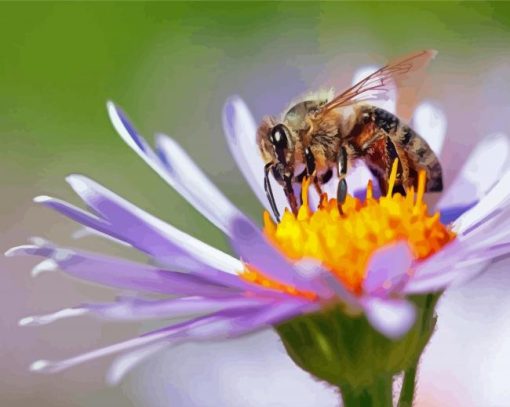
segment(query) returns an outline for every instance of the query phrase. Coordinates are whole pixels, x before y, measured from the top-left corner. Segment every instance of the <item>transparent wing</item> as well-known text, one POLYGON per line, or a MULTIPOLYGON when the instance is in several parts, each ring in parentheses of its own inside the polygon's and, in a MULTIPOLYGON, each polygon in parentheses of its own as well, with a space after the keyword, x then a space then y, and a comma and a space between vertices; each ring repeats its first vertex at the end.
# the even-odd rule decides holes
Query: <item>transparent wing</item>
POLYGON ((423 50, 423 51, 402 57, 395 61, 379 69, 366 77, 342 93, 338 95, 324 106, 321 112, 328 111, 339 107, 346 106, 362 101, 376 100, 385 98, 390 90, 395 86, 399 89, 410 89, 409 83, 411 78, 419 74, 438 53, 434 50, 423 50))

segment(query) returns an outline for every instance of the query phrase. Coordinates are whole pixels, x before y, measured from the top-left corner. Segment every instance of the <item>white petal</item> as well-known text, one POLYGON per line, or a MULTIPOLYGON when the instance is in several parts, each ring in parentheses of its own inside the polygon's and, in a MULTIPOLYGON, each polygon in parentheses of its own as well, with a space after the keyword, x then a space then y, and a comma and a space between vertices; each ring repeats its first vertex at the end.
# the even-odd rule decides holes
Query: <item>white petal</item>
POLYGON ((31 274, 32 277, 36 277, 43 273, 56 271, 58 268, 58 264, 52 259, 46 259, 39 263, 32 269, 31 274))
POLYGON ((94 229, 87 227, 81 227, 73 232, 71 236, 72 238, 77 240, 88 237, 92 236, 93 237, 100 237, 106 239, 122 246, 131 247, 131 245, 119 239, 117 239, 111 236, 94 229))
MULTIPOLYGON (((370 101, 370 103, 383 109, 391 113, 395 114, 396 110, 396 104, 397 96, 396 91, 395 84, 389 84, 389 90, 386 94, 388 99, 384 100, 378 100, 370 101)), ((361 67, 356 70, 353 76, 352 83, 353 85, 357 83, 375 72, 382 67, 379 66, 371 65, 367 65, 361 67)))
POLYGON ((510 154, 510 142, 507 136, 501 132, 487 137, 478 144, 468 158, 456 179, 444 194, 437 205, 437 209, 446 208, 452 206, 460 206, 481 199, 501 177, 503 172, 507 168, 510 154))
POLYGON ((479 203, 463 214, 454 222, 453 227, 456 233, 462 234, 495 211, 503 209, 505 204, 510 200, 510 170, 505 172, 499 181, 489 193, 478 202, 479 203))
POLYGON ((160 152, 160 157, 155 153, 144 139, 138 134, 122 111, 115 106, 112 102, 108 102, 107 107, 110 118, 114 127, 125 142, 163 179, 186 199, 209 220, 225 232, 228 220, 223 216, 237 210, 205 176, 191 160, 187 154, 172 140, 168 141, 163 137, 158 137, 160 152), (219 200, 207 200, 212 197, 219 200))
POLYGON ((447 129, 447 121, 445 116, 441 109, 428 102, 424 102, 418 106, 413 116, 413 128, 417 131, 419 135, 425 139, 433 151, 439 156, 441 153, 447 129))
POLYGON ((168 249, 174 247, 189 254, 190 258, 196 259, 209 266, 232 274, 236 274, 243 269, 242 263, 237 259, 185 233, 139 208, 91 179, 80 175, 71 175, 66 178, 71 186, 85 202, 97 212, 114 225, 118 223, 119 230, 124 227, 127 219, 133 225, 139 220, 144 226, 143 233, 157 233, 168 242, 168 249), (109 205, 103 203, 108 201, 109 205))
POLYGON ((124 351, 141 346, 163 340, 171 336, 173 334, 166 331, 156 332, 122 342, 89 352, 75 357, 60 361, 55 361, 39 360, 35 362, 30 366, 30 370, 34 372, 47 373, 55 373, 82 363, 105 356, 115 353, 124 351))
POLYGON ((167 347, 168 343, 155 343, 120 356, 115 359, 108 371, 106 380, 108 384, 113 386, 118 385, 129 372, 144 360, 167 347))
POLYGON ((88 310, 81 308, 67 308, 50 314, 34 316, 25 317, 19 320, 18 325, 21 326, 36 326, 45 325, 62 319, 69 318, 86 314, 88 310))
POLYGON ((236 216, 244 216, 222 193, 208 178, 183 149, 171 138, 160 133, 156 138, 157 150, 166 169, 174 181, 175 187, 192 205, 224 232, 228 234, 228 226, 230 219, 236 216))
MULTIPOLYGON (((272 213, 264 188, 264 163, 261 157, 256 141, 256 133, 257 129, 256 124, 248 108, 242 99, 237 96, 231 96, 226 102, 223 109, 223 126, 228 146, 232 155, 244 177, 263 206, 271 213, 272 213)), ((282 188, 273 182, 273 194, 277 202, 282 202, 285 207, 286 201, 282 188)), ((278 209, 283 211, 283 207, 278 206, 278 209)))

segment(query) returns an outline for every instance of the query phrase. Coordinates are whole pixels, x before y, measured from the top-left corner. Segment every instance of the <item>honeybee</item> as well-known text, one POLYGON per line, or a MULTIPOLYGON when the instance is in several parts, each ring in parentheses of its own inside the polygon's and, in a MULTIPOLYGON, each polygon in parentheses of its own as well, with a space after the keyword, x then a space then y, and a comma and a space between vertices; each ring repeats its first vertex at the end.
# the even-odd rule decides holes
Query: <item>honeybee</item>
POLYGON ((425 170, 427 179, 426 192, 440 192, 443 187, 441 166, 438 159, 425 140, 394 114, 366 102, 384 97, 393 86, 399 86, 409 74, 417 75, 436 54, 435 50, 425 50, 402 58, 381 68, 336 96, 319 93, 294 105, 283 114, 280 121, 273 117, 265 117, 257 130, 257 143, 265 163, 264 176, 265 191, 275 217, 279 221, 280 215, 276 206, 269 178, 270 173, 283 188, 292 212, 297 215, 298 205, 293 186, 300 185, 304 176, 310 177, 318 193, 322 194, 321 186, 330 180, 335 172, 338 177, 337 198, 340 214, 347 195, 346 174, 356 160, 363 160, 378 181, 382 193, 386 194, 392 163, 398 158, 397 179, 393 191, 404 195, 409 188, 416 185, 419 171, 425 170))

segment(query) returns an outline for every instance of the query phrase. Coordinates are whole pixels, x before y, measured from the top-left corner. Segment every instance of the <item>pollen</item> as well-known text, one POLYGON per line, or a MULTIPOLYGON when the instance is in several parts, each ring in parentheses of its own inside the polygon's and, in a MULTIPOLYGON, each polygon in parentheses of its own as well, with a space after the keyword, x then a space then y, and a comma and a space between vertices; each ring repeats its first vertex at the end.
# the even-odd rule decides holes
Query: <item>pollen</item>
MULTIPOLYGON (((439 213, 430 214, 427 206, 423 199, 426 183, 426 172, 419 172, 417 191, 410 189, 405 197, 393 191, 397 175, 397 164, 395 160, 388 183, 388 194, 379 198, 373 198, 372 183, 368 183, 365 200, 361 200, 348 195, 342 207, 342 216, 339 212, 336 200, 323 195, 317 210, 312 212, 308 204, 308 191, 310 180, 304 179, 302 187, 302 203, 297 216, 286 210, 279 224, 274 223, 267 212, 264 213, 264 231, 269 240, 290 259, 296 261, 305 258, 317 259, 353 293, 360 294, 367 269, 368 262, 375 251, 394 242, 406 240, 416 261, 423 260, 437 252, 456 237, 454 232, 440 222, 439 213)), ((255 270, 251 269, 242 274, 246 279, 278 290, 303 296, 310 296, 310 293, 298 292, 293 288, 269 280, 255 270)))

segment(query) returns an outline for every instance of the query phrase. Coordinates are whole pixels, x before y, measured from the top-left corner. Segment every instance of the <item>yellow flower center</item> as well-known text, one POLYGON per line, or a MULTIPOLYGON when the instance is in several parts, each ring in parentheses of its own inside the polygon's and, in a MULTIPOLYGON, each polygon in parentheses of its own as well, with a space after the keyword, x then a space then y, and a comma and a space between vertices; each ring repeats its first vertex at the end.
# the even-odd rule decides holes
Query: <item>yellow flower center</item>
MULTIPOLYGON (((422 260, 437 252, 456 236, 451 230, 440 222, 439 212, 429 216, 427 205, 423 200, 426 178, 425 172, 420 172, 417 191, 411 189, 405 197, 398 193, 392 195, 397 173, 397 164, 396 160, 392 167, 387 195, 377 199, 373 198, 371 182, 367 186, 366 199, 362 201, 349 195, 342 207, 344 214, 339 214, 336 199, 328 199, 323 196, 317 210, 313 213, 308 206, 308 194, 309 180, 303 181, 302 204, 296 217, 289 210, 285 212, 279 224, 274 223, 267 212, 264 213, 264 232, 277 248, 289 258, 296 261, 305 258, 317 259, 349 289, 354 293, 359 294, 367 271, 368 262, 375 251, 393 242, 404 240, 408 242, 415 259, 422 260)), ((241 276, 248 281, 281 291, 314 299, 314 294, 299 291, 292 287, 271 280, 249 265, 241 276)))

